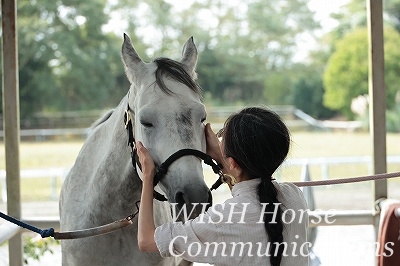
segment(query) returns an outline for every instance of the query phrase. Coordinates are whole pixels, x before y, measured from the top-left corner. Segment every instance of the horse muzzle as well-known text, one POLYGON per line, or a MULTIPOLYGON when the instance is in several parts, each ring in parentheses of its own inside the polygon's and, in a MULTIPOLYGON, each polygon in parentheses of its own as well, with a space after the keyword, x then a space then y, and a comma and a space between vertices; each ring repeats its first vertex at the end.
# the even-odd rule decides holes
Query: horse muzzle
POLYGON ((202 213, 206 212, 212 204, 212 194, 210 190, 206 187, 200 190, 199 188, 195 193, 189 189, 182 191, 175 192, 174 203, 171 203, 175 209, 175 213, 180 215, 173 215, 174 220, 185 221, 189 219, 193 219, 202 213))

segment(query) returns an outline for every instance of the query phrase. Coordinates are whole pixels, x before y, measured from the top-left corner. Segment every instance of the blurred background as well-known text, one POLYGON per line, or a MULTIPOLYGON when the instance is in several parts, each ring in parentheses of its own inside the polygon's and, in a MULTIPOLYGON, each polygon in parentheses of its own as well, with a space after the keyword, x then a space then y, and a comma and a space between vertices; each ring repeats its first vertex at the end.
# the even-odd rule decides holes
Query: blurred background
MULTIPOLYGON (((124 73, 119 54, 124 32, 130 36, 136 49, 146 62, 155 57, 164 56, 180 59, 181 47, 189 37, 193 36, 200 53, 197 70, 199 82, 204 90, 204 99, 207 106, 245 105, 250 104, 291 105, 317 119, 342 119, 347 120, 362 119, 367 108, 360 96, 367 95, 367 42, 366 5, 364 0, 341 0, 337 1, 305 0, 260 1, 256 0, 230 1, 181 1, 89 0, 85 1, 71 0, 50 1, 24 0, 18 2, 18 21, 21 117, 21 128, 39 127, 85 126, 88 121, 73 125, 52 121, 61 116, 86 116, 94 113, 85 111, 102 110, 114 107, 127 92, 129 85, 124 73)), ((398 112, 400 98, 398 85, 400 51, 397 45, 400 41, 400 3, 396 0, 384 0, 386 78, 388 106, 388 131, 398 132, 400 126, 398 112)))
MULTIPOLYGON (((368 130, 368 60, 367 17, 365 0, 231 0, 142 1, 138 0, 19 0, 18 4, 19 77, 21 128, 21 188, 23 217, 58 216, 58 198, 63 179, 74 162, 91 124, 107 110, 117 105, 130 88, 119 56, 124 33, 128 33, 142 60, 148 61, 161 56, 180 60, 182 45, 192 35, 199 51, 197 72, 208 114, 207 119, 216 131, 230 113, 251 105, 267 105, 282 116, 292 132, 292 150, 286 163, 275 175, 281 181, 298 181, 306 169, 310 180, 352 177, 371 174, 372 143, 368 130)), ((400 171, 400 48, 400 0, 384 0, 385 76, 387 99, 387 132, 388 172, 400 171)), ((323 265, 374 265, 374 254, 362 246, 376 241, 372 226, 337 226, 331 227, 319 227, 314 250, 323 265)), ((313 189, 315 208, 326 210, 368 210, 373 207, 372 182, 355 184, 319 187, 313 189)), ((26 263, 30 265, 59 265, 59 245, 32 240, 32 235, 26 234, 26 263), (56 249, 55 256, 46 251, 56 249)), ((0 210, 6 210, 4 142, 0 140, 0 210)), ((400 200, 400 179, 388 180, 389 196, 400 200)), ((6 242, 0 246, 0 265, 8 265, 6 242)), ((215 198, 222 200, 230 195, 228 191, 221 191, 215 198)), ((215 177, 206 170, 206 178, 211 183, 215 177)))

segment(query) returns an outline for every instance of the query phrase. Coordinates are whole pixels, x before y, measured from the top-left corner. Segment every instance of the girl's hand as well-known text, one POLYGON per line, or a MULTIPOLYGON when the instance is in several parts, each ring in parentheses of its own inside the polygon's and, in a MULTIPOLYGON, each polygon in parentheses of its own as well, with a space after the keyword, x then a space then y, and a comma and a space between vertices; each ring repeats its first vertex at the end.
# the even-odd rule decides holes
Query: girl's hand
POLYGON ((140 250, 144 252, 159 252, 156 244, 154 238, 155 228, 153 210, 153 182, 155 170, 154 162, 149 153, 142 143, 138 141, 136 144, 137 146, 137 152, 142 169, 143 177, 142 175, 143 181, 141 200, 138 218, 138 245, 140 250))
POLYGON ((150 154, 140 141, 139 140, 136 144, 137 148, 137 152, 142 169, 143 177, 143 182, 153 182, 154 177, 155 173, 155 167, 154 162, 150 154))
POLYGON ((207 123, 205 127, 206 145, 206 153, 212 157, 212 158, 218 162, 222 163, 222 155, 220 146, 220 142, 211 128, 211 127, 210 123, 207 123))

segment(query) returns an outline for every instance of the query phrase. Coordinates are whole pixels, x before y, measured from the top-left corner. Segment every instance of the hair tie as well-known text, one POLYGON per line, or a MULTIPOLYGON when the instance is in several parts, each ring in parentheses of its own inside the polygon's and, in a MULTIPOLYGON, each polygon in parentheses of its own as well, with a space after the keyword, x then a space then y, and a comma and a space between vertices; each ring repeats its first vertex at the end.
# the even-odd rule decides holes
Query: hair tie
POLYGON ((230 184, 228 185, 233 186, 237 183, 237 179, 233 176, 229 174, 223 174, 222 181, 225 183, 230 184))
POLYGON ((271 177, 269 178, 261 178, 262 182, 269 182, 277 180, 276 179, 271 177))

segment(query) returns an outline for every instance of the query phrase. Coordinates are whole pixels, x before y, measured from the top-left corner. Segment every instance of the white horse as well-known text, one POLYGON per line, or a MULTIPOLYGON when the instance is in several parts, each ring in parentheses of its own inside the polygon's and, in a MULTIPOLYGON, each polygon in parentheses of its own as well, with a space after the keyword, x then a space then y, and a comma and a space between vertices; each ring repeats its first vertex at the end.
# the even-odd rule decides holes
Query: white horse
MULTIPOLYGON (((127 134, 123 120, 124 114, 128 108, 134 124, 134 136, 147 147, 157 166, 178 150, 188 148, 205 151, 204 121, 206 116, 205 108, 201 101, 199 86, 195 82, 195 69, 197 61, 197 49, 191 37, 184 46, 182 60, 178 62, 164 58, 155 59, 152 63, 144 63, 134 49, 128 36, 124 35, 124 42, 122 48, 122 58, 127 76, 131 84, 129 91, 116 108, 106 114, 93 125, 92 129, 63 185, 60 200, 60 231, 69 231, 100 226, 123 218, 135 211, 135 202, 140 199, 141 189, 141 179, 132 166, 127 134)), ((137 241, 137 217, 135 217, 131 226, 105 235, 73 240, 62 240, 62 265, 176 265, 180 263, 177 258, 161 258, 159 254, 139 252, 137 241)), ((185 156, 174 162, 169 168, 167 173, 157 186, 156 189, 166 196, 171 203, 205 203, 210 201, 209 190, 204 181, 201 161, 193 156, 185 156)), ((155 224, 159 225, 172 220, 170 204, 154 200, 155 224)))

